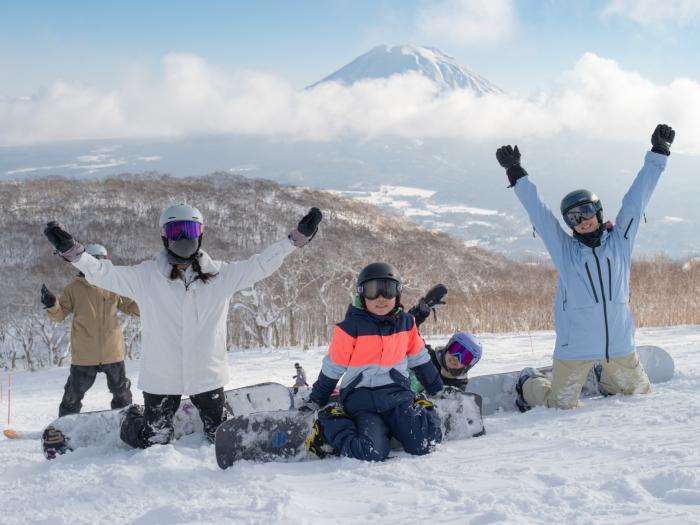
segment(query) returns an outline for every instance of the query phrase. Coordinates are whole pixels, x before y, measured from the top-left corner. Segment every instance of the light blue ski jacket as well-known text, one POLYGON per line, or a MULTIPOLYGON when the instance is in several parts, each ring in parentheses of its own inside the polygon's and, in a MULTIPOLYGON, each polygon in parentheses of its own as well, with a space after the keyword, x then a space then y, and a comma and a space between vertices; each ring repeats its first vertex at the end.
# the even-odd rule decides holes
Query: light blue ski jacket
POLYGON ((665 155, 647 152, 643 166, 624 198, 613 229, 603 233, 600 246, 591 248, 572 237, 562 227, 558 219, 545 204, 529 177, 519 178, 514 187, 515 193, 525 208, 534 227, 543 240, 559 275, 555 304, 556 347, 553 358, 564 360, 598 360, 626 356, 634 351, 635 322, 629 304, 630 288, 631 255, 642 215, 668 159, 665 155))

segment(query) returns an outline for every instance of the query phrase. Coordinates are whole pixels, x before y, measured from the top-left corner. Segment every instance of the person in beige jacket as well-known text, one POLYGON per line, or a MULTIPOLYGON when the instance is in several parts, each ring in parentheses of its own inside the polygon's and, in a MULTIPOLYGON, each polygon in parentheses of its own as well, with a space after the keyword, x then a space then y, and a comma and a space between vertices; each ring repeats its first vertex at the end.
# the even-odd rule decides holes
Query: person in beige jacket
MULTIPOLYGON (((126 407, 132 403, 131 384, 126 375, 124 360, 124 343, 122 331, 117 316, 117 311, 121 311, 129 315, 139 316, 139 310, 135 301, 90 284, 81 272, 73 281, 66 286, 58 299, 43 284, 41 292, 41 300, 45 307, 49 318, 58 323, 73 313, 71 332, 71 362, 70 371, 59 410, 59 417, 81 412, 83 395, 93 386, 98 371, 105 373, 109 390, 112 394, 111 409, 126 407)), ((87 244, 86 251, 98 259, 107 259, 107 250, 99 244, 87 244)))

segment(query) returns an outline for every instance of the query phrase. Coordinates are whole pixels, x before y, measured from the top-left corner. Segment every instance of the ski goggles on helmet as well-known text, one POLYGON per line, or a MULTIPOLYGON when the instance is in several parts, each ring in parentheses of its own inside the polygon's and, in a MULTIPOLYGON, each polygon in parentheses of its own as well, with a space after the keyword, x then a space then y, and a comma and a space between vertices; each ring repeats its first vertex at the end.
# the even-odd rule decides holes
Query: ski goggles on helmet
POLYGON ((184 238, 190 240, 197 239, 202 233, 203 229, 203 225, 197 221, 189 220, 181 220, 167 223, 161 228, 161 234, 171 241, 176 241, 184 238))
POLYGON ((472 367, 480 360, 481 354, 481 347, 475 339, 465 332, 457 332, 450 340, 445 348, 446 353, 459 358, 460 364, 468 369, 472 367))
POLYGON ((399 297, 401 290, 401 284, 394 280, 390 279, 373 279, 365 282, 359 285, 357 289, 359 295, 366 299, 373 300, 377 298, 381 295, 388 299, 399 297))
POLYGON ((586 203, 574 207, 566 211, 564 218, 567 224, 572 228, 579 225, 583 221, 592 219, 597 213, 597 207, 592 203, 586 203))

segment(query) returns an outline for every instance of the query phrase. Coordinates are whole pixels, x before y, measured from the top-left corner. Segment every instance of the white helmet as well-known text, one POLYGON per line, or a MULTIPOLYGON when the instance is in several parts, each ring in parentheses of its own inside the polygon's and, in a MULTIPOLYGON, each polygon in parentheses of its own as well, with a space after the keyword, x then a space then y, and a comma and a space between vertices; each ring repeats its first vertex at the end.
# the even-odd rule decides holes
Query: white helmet
POLYGON ((200 211, 196 208, 187 204, 181 203, 179 204, 173 205, 165 209, 162 213, 159 220, 159 227, 162 228, 165 224, 176 221, 187 220, 195 221, 203 225, 204 224, 203 217, 200 211))
POLYGON ((89 254, 96 257, 101 256, 99 257, 107 258, 108 254, 106 249, 103 245, 95 243, 90 244, 85 244, 85 251, 89 254))

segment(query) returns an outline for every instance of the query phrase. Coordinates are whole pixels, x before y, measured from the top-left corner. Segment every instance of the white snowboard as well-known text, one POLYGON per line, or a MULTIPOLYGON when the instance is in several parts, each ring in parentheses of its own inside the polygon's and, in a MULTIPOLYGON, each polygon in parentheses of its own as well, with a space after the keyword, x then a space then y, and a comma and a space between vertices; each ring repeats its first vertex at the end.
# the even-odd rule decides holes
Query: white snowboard
MULTIPOLYGON (((482 395, 482 415, 488 415, 499 411, 517 411, 515 403, 516 396, 515 385, 521 370, 510 372, 471 377, 465 391, 482 395)), ((670 354, 660 347, 652 346, 638 346, 637 351, 640 357, 640 361, 652 383, 660 383, 670 380, 674 373, 674 362, 670 354)), ((599 395, 597 383, 592 369, 587 381, 582 390, 581 397, 587 397, 599 395)), ((551 366, 538 369, 546 375, 551 376, 551 366)))
MULTIPOLYGON (((120 426, 125 408, 81 413, 60 417, 48 425, 44 432, 50 428, 58 431, 63 435, 67 451, 73 451, 79 448, 98 445, 128 446, 120 441, 120 426)), ((255 412, 273 410, 287 410, 294 407, 294 399, 288 387, 277 383, 262 383, 231 390, 225 392, 227 410, 234 416, 245 415, 255 412)), ((202 425, 197 409, 188 398, 184 398, 174 416, 174 439, 197 432, 202 432, 202 425)), ((47 459, 52 459, 58 455, 63 443, 47 451, 42 437, 42 446, 47 459)))

